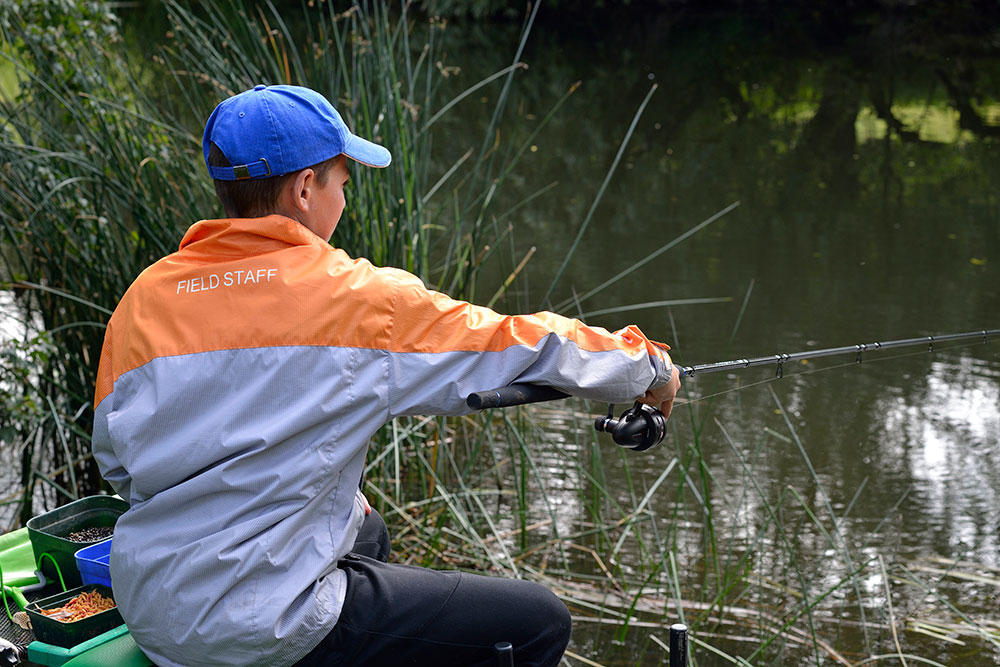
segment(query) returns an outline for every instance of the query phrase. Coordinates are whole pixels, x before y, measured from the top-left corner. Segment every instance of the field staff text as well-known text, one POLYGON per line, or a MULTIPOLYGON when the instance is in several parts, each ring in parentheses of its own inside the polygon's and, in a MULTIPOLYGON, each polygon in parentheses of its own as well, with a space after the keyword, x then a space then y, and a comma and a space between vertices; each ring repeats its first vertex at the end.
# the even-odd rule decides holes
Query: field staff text
POLYGON ((245 285, 252 283, 257 284, 264 282, 269 283, 277 274, 277 268, 262 268, 254 270, 246 270, 228 271, 221 275, 217 274, 211 274, 178 281, 177 285, 176 294, 183 292, 192 293, 217 289, 218 288, 245 285))

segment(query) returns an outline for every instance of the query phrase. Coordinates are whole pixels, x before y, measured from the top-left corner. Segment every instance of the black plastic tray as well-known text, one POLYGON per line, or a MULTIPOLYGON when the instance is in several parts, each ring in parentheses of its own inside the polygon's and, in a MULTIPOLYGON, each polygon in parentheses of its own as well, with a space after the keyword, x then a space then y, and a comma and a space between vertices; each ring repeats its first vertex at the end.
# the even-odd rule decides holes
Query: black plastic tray
POLYGON ((62 622, 40 613, 39 609, 48 609, 62 606, 72 598, 82 593, 98 590, 103 596, 113 598, 113 593, 111 588, 98 584, 90 584, 85 586, 77 587, 47 598, 30 603, 25 610, 30 618, 35 636, 39 641, 66 648, 71 648, 76 645, 123 624, 123 620, 117 607, 113 608, 74 622, 62 622))

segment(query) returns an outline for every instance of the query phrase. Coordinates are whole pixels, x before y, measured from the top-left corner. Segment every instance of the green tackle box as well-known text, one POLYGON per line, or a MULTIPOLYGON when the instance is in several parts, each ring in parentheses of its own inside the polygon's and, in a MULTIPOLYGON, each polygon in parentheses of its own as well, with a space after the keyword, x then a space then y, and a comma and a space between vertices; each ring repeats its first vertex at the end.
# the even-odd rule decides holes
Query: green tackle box
POLYGON ((53 562, 42 554, 49 554, 58 566, 67 588, 79 587, 83 582, 75 561, 75 553, 82 548, 102 541, 108 537, 87 541, 74 541, 69 539, 70 534, 90 528, 113 527, 120 516, 128 510, 129 506, 127 502, 115 496, 98 495, 83 498, 31 519, 26 523, 35 558, 40 559, 41 571, 50 581, 60 581, 53 562))

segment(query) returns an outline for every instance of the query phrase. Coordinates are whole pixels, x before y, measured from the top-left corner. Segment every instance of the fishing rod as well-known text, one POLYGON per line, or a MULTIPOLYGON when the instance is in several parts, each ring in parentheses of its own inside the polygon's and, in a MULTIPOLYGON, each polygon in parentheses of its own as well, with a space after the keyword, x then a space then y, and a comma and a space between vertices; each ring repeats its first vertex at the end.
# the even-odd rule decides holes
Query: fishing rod
MULTIPOLYGON (((926 345, 929 352, 933 352, 935 343, 973 339, 981 339, 985 345, 1000 334, 1000 329, 983 330, 970 332, 918 337, 890 341, 859 344, 786 354, 778 354, 678 367, 681 377, 694 377, 702 374, 768 365, 776 365, 776 380, 784 376, 784 363, 816 358, 854 354, 858 364, 862 363, 865 354, 888 349, 926 345)), ((635 451, 645 451, 660 443, 666 434, 666 419, 660 410, 637 401, 616 420, 613 415, 614 404, 609 405, 608 415, 597 418, 594 425, 597 431, 610 433, 615 443, 635 451)), ((471 394, 467 398, 467 406, 477 410, 496 407, 504 407, 569 398, 570 395, 551 387, 524 383, 515 383, 507 386, 471 394)))

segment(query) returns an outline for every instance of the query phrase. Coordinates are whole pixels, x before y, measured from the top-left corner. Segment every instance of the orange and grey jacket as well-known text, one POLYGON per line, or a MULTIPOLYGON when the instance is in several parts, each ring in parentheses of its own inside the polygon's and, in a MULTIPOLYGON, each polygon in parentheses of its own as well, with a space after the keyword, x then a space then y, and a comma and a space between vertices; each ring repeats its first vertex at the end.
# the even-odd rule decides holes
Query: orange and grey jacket
POLYGON ((138 644, 160 665, 290 665, 310 651, 335 625, 343 603, 346 579, 336 562, 350 550, 365 512, 357 491, 370 438, 381 425, 399 415, 465 413, 467 394, 519 381, 553 386, 569 394, 612 402, 628 402, 670 379, 670 357, 633 327, 614 333, 550 313, 507 317, 429 290, 412 274, 352 259, 288 218, 202 220, 189 229, 178 250, 144 271, 125 294, 108 324, 96 387, 93 447, 103 475, 131 506, 116 525, 111 565, 117 603, 138 644))

